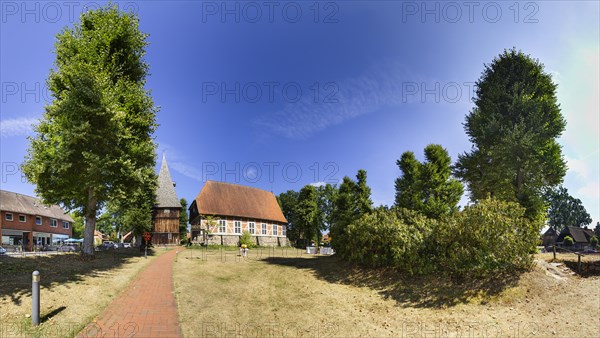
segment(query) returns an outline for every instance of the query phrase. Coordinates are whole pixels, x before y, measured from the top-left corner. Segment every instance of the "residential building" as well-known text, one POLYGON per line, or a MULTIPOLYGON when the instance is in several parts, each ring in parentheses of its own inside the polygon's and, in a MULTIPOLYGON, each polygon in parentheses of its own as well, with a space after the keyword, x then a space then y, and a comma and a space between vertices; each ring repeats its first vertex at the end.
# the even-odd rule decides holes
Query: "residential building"
POLYGON ((551 226, 542 236, 541 238, 542 242, 542 246, 547 247, 549 247, 556 244, 556 241, 558 237, 558 232, 554 229, 551 226))
POLYGON ((41 200, 37 198, 8 191, 0 190, 0 233, 2 240, 2 246, 9 249, 20 247, 24 250, 31 250, 36 246, 52 245, 52 244, 72 237, 73 218, 57 205, 44 205, 41 200))
POLYGON ((569 249, 563 244, 565 236, 569 236, 574 240, 574 245, 570 249, 579 251, 580 250, 584 250, 591 247, 590 241, 593 236, 595 236, 594 232, 590 229, 573 226, 568 226, 561 231, 556 240, 557 244, 569 249))

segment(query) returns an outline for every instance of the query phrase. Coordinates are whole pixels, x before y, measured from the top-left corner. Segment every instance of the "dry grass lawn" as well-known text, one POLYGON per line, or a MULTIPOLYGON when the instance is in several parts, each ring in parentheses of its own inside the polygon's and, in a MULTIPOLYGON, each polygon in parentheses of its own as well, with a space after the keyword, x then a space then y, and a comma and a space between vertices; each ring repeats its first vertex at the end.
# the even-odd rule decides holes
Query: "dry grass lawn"
POLYGON ((521 337, 525 336, 548 337, 599 337, 600 299, 600 276, 593 276, 585 278, 574 276, 558 278, 541 265, 518 278, 501 276, 488 280, 453 282, 443 278, 403 278, 389 271, 357 269, 337 260, 335 256, 310 256, 291 248, 287 251, 265 252, 258 256, 258 250, 251 250, 248 260, 239 258, 234 251, 202 250, 187 250, 180 253, 174 268, 175 287, 182 330, 186 337, 219 336, 239 336, 260 337, 264 336, 385 337, 413 336, 422 337, 521 337))
POLYGON ((97 252, 95 260, 84 260, 77 254, 68 254, 22 257, 0 257, 0 337, 72 337, 92 321, 129 282, 143 267, 165 250, 159 249, 147 259, 136 249, 132 248, 103 252, 97 252), (41 289, 40 293, 41 305, 40 316, 42 324, 37 328, 31 326, 31 272, 39 269, 41 278, 41 289))

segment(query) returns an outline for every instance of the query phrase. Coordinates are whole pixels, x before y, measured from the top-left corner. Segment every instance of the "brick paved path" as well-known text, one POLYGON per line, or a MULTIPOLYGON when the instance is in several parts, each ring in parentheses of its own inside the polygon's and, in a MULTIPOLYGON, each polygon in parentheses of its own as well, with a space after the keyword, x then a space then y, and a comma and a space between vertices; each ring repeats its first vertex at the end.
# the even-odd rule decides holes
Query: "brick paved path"
POLYGON ((122 294, 112 301, 96 320, 88 325, 83 331, 79 333, 79 337, 182 337, 181 330, 179 326, 176 303, 173 291, 173 261, 179 249, 173 249, 161 255, 143 269, 122 294))

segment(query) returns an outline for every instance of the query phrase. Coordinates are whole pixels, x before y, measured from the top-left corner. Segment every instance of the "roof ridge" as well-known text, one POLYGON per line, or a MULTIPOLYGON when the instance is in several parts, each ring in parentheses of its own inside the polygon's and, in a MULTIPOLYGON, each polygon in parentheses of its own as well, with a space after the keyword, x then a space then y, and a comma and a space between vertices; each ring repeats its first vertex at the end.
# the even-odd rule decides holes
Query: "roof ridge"
POLYGON ((240 184, 238 183, 233 183, 220 181, 214 180, 207 180, 205 183, 205 185, 210 182, 220 184, 225 184, 232 185, 240 187, 249 189, 253 189, 257 190, 262 191, 273 194, 272 191, 270 191, 263 189, 240 184))

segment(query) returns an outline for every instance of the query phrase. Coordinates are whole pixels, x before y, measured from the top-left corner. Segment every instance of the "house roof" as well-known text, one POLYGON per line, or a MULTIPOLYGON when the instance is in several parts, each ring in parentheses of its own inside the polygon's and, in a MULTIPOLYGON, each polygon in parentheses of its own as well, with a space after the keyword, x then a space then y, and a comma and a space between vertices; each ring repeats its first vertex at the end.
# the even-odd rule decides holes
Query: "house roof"
POLYGON ((0 190, 0 210, 10 212, 41 216, 63 220, 71 222, 74 222, 71 216, 65 212, 62 208, 57 205, 44 205, 41 200, 41 199, 13 192, 2 190, 0 190))
POLYGON ((181 205, 177 196, 174 185, 168 167, 165 155, 163 154, 162 162, 158 177, 158 182, 156 204, 155 206, 159 208, 181 208, 181 205))
POLYGON ((557 236, 558 234, 556 230, 551 227, 545 231, 543 235, 544 236, 557 236))
POLYGON ((126 233, 121 239, 122 242, 131 242, 133 238, 133 231, 130 231, 126 233))
POLYGON ((198 209, 198 213, 202 215, 210 215, 233 216, 288 223, 282 212, 273 193, 261 189, 228 183, 212 181, 207 181, 195 200, 198 209))
POLYGON ((561 232, 562 237, 567 236, 565 235, 570 235, 576 243, 587 243, 591 240, 590 239, 594 234, 592 230, 586 228, 582 228, 573 226, 569 226, 564 229, 561 232))

